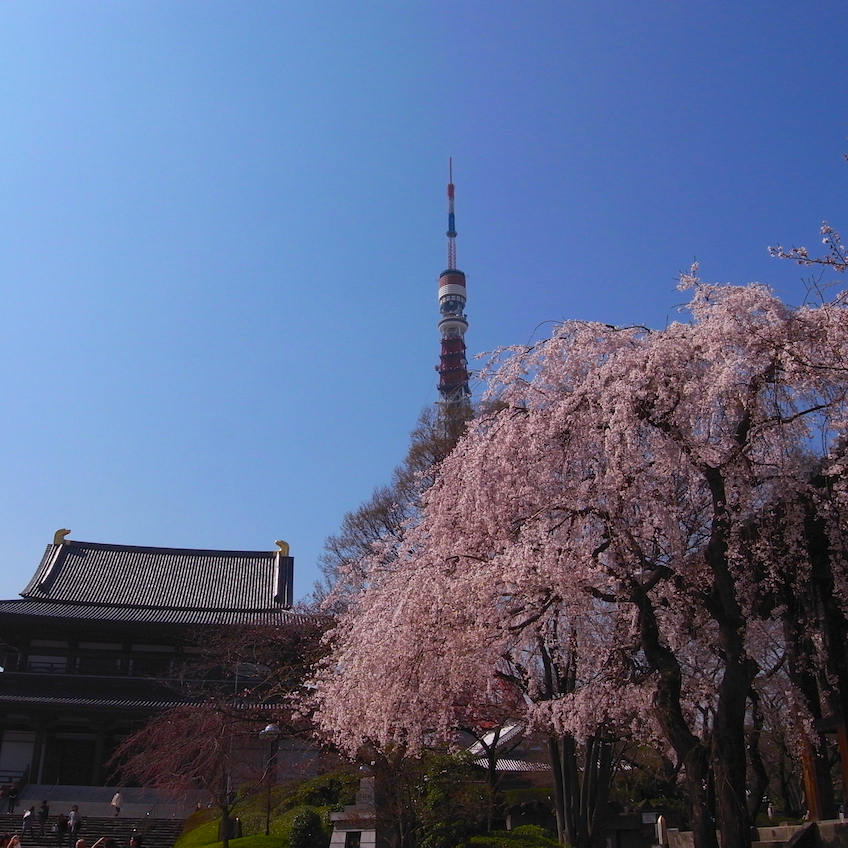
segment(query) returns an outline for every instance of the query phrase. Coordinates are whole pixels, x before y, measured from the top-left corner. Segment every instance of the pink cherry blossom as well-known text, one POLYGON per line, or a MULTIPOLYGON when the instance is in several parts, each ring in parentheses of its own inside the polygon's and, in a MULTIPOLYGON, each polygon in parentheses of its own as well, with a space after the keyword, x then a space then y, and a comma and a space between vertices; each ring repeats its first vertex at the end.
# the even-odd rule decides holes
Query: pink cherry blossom
MULTIPOLYGON (((408 528, 390 563, 375 552, 365 589, 331 634, 333 651, 315 679, 317 718, 327 736, 351 754, 367 743, 415 752, 437 739, 450 745, 465 724, 504 711, 503 680, 522 696, 507 700, 514 717, 562 744, 634 738, 661 745, 679 759, 692 805, 692 825, 699 848, 714 846, 716 825, 725 844, 747 844, 751 836, 745 803, 745 721, 759 669, 768 664, 765 635, 778 633, 779 608, 763 605, 787 579, 802 581, 805 509, 788 506, 796 498, 823 500, 811 477, 823 468, 836 479, 822 512, 834 545, 841 546, 848 495, 839 475, 848 432, 848 313, 839 300, 792 310, 763 286, 729 287, 701 285, 692 269, 690 319, 660 331, 567 321, 544 343, 498 351, 486 370, 488 408, 442 464, 424 499, 420 520, 408 528), (751 530, 780 512, 780 545, 751 530), (712 819, 705 788, 714 780, 717 821, 712 819)), ((845 568, 834 576, 842 600, 848 599, 845 568)), ((594 838, 591 822, 583 824, 582 843, 594 838)), ((574 839, 563 812, 563 837, 574 839)))

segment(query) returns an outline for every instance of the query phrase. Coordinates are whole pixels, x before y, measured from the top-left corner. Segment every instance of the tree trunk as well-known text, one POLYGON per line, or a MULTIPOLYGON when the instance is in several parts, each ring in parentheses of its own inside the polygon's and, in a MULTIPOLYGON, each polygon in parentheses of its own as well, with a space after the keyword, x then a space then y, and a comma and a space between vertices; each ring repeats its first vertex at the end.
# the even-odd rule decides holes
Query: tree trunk
POLYGON ((639 611, 641 645, 647 658, 656 671, 656 689, 654 697, 654 710, 664 734, 674 749, 683 768, 684 781, 690 804, 690 820, 695 848, 718 848, 718 844, 709 793, 710 787, 710 769, 706 750, 699 740, 690 730, 681 706, 682 672, 677 658, 671 650, 660 641, 655 612, 649 598, 641 585, 632 585, 632 598, 639 611))
POLYGON ((603 848, 606 844, 605 835, 606 831, 607 807, 615 765, 615 740, 604 736, 596 738, 596 743, 593 747, 592 779, 590 783, 590 795, 587 807, 587 829, 590 834, 590 847, 595 848, 603 848))
POLYGON ((568 843, 574 848, 582 848, 582 831, 579 818, 579 792, 580 778, 577 765, 577 747, 573 736, 565 736, 560 739, 561 767, 563 779, 563 788, 566 829, 568 836, 568 843))
POLYGON ((721 688, 713 735, 713 766, 715 777, 718 822, 722 845, 726 848, 742 848, 751 844, 751 830, 746 797, 746 757, 744 727, 747 696, 751 681, 743 662, 728 663, 721 688))
MULTIPOLYGON (((786 610, 784 621, 788 660, 787 671, 791 681, 801 696, 808 712, 816 725, 822 719, 822 708, 818 683, 811 669, 817 651, 807 632, 814 617, 812 598, 800 594, 788 585, 785 592, 786 610)), ((809 817, 813 820, 834 817, 837 812, 825 741, 818 732, 815 737, 806 741, 803 768, 803 774, 809 817)))
POLYGON ((228 806, 221 806, 221 813, 222 815, 219 830, 220 841, 222 842, 222 848, 229 848, 229 841, 232 825, 230 817, 230 810, 228 806))
POLYGON ((567 832, 565 812, 565 795, 563 783, 561 746, 558 738, 551 735, 548 739, 549 758, 552 771, 554 794, 554 809, 557 825, 558 839, 561 844, 565 845, 571 843, 567 832))
POLYGON ((760 742, 764 720, 759 707, 759 698, 753 686, 749 693, 752 709, 753 728, 748 735, 747 744, 748 757, 754 776, 754 781, 748 806, 749 818, 753 824, 762 807, 763 798, 768 790, 769 782, 769 777, 760 752, 760 742))
MULTIPOLYGON (((848 652, 844 649, 848 638, 848 621, 841 605, 841 598, 836 586, 834 564, 842 559, 832 549, 824 521, 815 519, 810 510, 806 526, 808 551, 811 562, 816 612, 821 621, 820 629, 824 636, 824 658, 829 674, 824 675, 824 694, 836 721, 838 750, 840 756, 843 781, 843 803, 847 800, 845 793, 848 786, 848 736, 846 736, 845 721, 848 714, 848 652)), ((826 785, 822 794, 822 812, 825 818, 835 817, 837 813, 837 802, 828 764, 825 758, 824 766, 819 762, 820 780, 826 777, 826 785)), ((824 739, 820 734, 819 743, 819 752, 825 750, 824 739)))
POLYGON ((744 641, 746 630, 746 621, 737 596, 736 581, 728 563, 728 545, 731 523, 726 504, 727 500, 723 474, 719 468, 705 468, 705 475, 712 497, 711 535, 705 551, 705 560, 713 574, 713 585, 707 599, 707 608, 719 629, 718 639, 724 660, 724 673, 721 681, 712 738, 712 764, 714 772, 718 823, 723 848, 744 848, 751 843, 751 830, 746 797, 746 771, 745 720, 748 694, 757 669, 756 665, 746 654, 744 641))
POLYGON ((559 841, 574 848, 602 848, 605 844, 604 837, 607 805, 613 771, 614 740, 599 734, 587 739, 583 770, 578 768, 577 745, 573 737, 549 737, 548 743, 550 759, 554 780, 554 801, 559 841))

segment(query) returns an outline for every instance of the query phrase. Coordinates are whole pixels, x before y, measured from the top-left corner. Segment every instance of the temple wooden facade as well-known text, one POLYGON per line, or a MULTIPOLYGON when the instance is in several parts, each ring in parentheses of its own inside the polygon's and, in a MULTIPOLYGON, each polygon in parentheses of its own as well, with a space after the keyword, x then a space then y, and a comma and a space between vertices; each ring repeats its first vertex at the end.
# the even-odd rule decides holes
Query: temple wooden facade
POLYGON ((187 695, 170 680, 198 648, 198 637, 212 629, 256 625, 296 625, 301 616, 291 611, 293 561, 284 542, 271 552, 169 549, 79 542, 66 539, 67 531, 59 531, 19 599, 0 601, 0 783, 18 781, 45 784, 101 785, 109 779, 105 766, 117 745, 155 712, 187 701, 187 695))

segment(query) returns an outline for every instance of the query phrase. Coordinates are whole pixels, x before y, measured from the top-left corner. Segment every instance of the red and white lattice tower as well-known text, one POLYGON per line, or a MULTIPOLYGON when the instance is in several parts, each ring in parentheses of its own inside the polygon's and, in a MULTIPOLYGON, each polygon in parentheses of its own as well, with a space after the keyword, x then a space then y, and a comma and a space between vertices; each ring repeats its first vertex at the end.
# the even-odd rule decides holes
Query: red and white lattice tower
POLYGON ((464 310, 466 302, 466 280, 464 272, 456 269, 456 236, 454 206, 454 186, 452 182, 452 159, 449 166, 449 183, 447 188, 448 206, 448 268, 440 274, 438 297, 441 316, 439 327, 441 335, 441 347, 440 364, 435 368, 439 373, 440 404, 449 412, 464 411, 470 407, 470 392, 464 335, 469 325, 464 310))

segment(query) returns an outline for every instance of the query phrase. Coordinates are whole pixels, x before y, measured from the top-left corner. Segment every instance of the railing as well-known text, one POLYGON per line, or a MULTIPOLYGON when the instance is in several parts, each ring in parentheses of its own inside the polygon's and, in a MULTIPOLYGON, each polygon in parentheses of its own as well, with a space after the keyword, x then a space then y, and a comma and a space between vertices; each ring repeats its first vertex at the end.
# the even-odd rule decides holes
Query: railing
POLYGON ((62 661, 51 662, 45 661, 30 661, 26 664, 25 671, 33 673, 47 673, 51 674, 66 673, 67 669, 67 663, 63 658, 62 661))
MULTIPOLYGON (((185 678, 177 678, 161 676, 142 676, 131 674, 97 674, 90 672, 81 673, 73 669, 57 668, 50 671, 40 669, 36 670, 28 669, 21 671, 8 671, 1 673, 8 675, 38 675, 47 673, 58 674, 78 679, 103 680, 109 679, 126 681, 130 680, 157 683, 175 686, 192 682, 185 678)), ((205 680, 199 677, 195 682, 201 683, 205 680)))
POLYGON ((110 667, 103 666, 103 671, 97 671, 91 666, 80 669, 62 662, 29 661, 17 669, 13 666, 8 666, 4 669, 0 669, 0 674, 59 674, 78 677, 144 680, 177 685, 182 684, 222 684, 228 686, 233 685, 238 689, 242 684, 260 682, 262 677, 244 675, 214 676, 203 674, 193 677, 169 673, 159 674, 120 670, 110 667))

